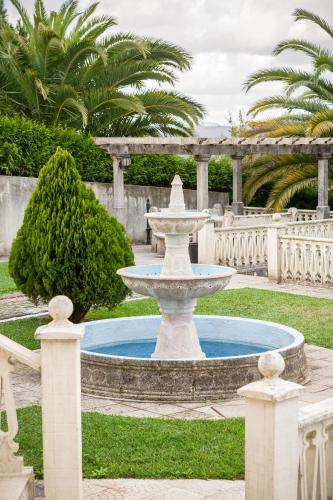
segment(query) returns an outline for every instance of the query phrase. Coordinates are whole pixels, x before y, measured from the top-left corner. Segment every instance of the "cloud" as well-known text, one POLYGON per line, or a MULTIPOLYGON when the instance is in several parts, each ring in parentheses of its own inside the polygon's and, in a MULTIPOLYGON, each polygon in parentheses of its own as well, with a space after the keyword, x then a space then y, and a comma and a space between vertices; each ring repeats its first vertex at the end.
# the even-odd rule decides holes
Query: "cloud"
MULTIPOLYGON (((272 93, 278 92, 279 85, 264 85, 256 87, 245 95, 243 85, 249 74, 259 69, 270 67, 296 65, 306 68, 307 59, 295 53, 284 53, 277 57, 272 56, 272 51, 279 41, 289 38, 307 38, 325 46, 329 43, 329 37, 311 23, 302 21, 294 24, 292 13, 295 8, 301 7, 317 13, 329 20, 332 13, 332 0, 281 0, 277 2, 269 0, 101 0, 98 12, 115 16, 118 21, 118 29, 125 32, 130 31, 140 35, 166 39, 184 47, 193 54, 194 60, 192 69, 187 73, 179 75, 177 90, 190 95, 204 104, 207 110, 207 120, 225 123, 229 112, 236 115, 241 108, 244 112, 258 99, 272 93)), ((45 0, 46 7, 58 10, 61 1, 45 0)), ((25 7, 31 14, 33 0, 24 0, 25 7)), ((80 4, 84 9, 92 0, 83 0, 80 4)), ((15 17, 14 8, 9 8, 11 18, 15 17)))

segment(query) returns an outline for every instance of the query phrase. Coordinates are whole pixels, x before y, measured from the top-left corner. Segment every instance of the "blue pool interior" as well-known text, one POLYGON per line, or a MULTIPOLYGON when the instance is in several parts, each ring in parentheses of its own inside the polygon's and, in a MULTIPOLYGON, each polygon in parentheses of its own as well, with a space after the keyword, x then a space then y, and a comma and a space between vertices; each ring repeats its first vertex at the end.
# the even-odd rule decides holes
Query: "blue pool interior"
MULTIPOLYGON (((194 318, 202 348, 208 358, 217 358, 255 355, 270 350, 283 349, 298 344, 303 341, 303 337, 299 332, 283 325, 251 319, 217 316, 195 316, 194 318)), ((148 359, 155 348, 157 334, 160 324, 160 316, 140 316, 96 321, 87 323, 85 327, 85 334, 81 342, 81 350, 98 355, 105 355, 144 359, 148 359)))
MULTIPOLYGON (((135 358, 150 358, 155 349, 156 341, 147 340, 145 341, 114 342, 109 344, 103 344, 99 346, 94 346, 87 348, 87 351, 107 355, 135 358)), ((253 344, 226 342, 227 341, 201 340, 201 347, 207 358, 217 358, 243 355, 256 354, 269 350, 269 347, 253 344)))
MULTIPOLYGON (((192 269, 195 276, 210 276, 223 273, 230 273, 230 268, 222 266, 215 265, 197 264, 192 264, 192 269)), ((143 266, 134 266, 126 268, 127 273, 136 276, 159 276, 161 273, 162 265, 147 265, 143 266)))

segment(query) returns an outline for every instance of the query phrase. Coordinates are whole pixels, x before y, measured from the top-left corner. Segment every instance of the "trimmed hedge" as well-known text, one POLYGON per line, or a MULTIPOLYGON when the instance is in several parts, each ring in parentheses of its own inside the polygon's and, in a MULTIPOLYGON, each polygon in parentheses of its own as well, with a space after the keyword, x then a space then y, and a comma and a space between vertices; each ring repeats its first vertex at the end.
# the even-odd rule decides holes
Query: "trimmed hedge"
POLYGON ((65 129, 57 127, 47 127, 43 124, 31 121, 21 117, 10 118, 5 116, 0 116, 0 174, 17 176, 38 177, 39 171, 48 161, 59 145, 71 153, 75 160, 76 166, 83 180, 106 182, 112 182, 112 160, 105 152, 95 145, 91 138, 72 129, 65 129))
MULTIPOLYGON (((71 153, 83 181, 112 182, 112 159, 94 143, 91 138, 75 130, 56 127, 47 127, 43 124, 31 121, 21 117, 10 118, 6 116, 0 116, 0 175, 5 175, 37 177, 41 168, 46 164, 58 146, 71 153)), ((180 157, 176 155, 133 155, 131 165, 125 175, 125 180, 127 184, 169 187, 174 176, 177 172, 183 180, 184 188, 196 189, 196 163, 191 157, 180 157)), ((229 156, 222 158, 213 158, 209 164, 209 189, 215 191, 232 192, 232 169, 229 156)))
MULTIPOLYGON (((196 161, 190 157, 180 157, 176 155, 133 155, 131 159, 131 164, 125 175, 125 181, 127 184, 169 187, 175 174, 179 174, 183 182, 183 188, 196 189, 196 161)), ((217 157, 211 159, 209 163, 209 189, 215 191, 232 192, 232 169, 231 162, 229 157, 217 157)))

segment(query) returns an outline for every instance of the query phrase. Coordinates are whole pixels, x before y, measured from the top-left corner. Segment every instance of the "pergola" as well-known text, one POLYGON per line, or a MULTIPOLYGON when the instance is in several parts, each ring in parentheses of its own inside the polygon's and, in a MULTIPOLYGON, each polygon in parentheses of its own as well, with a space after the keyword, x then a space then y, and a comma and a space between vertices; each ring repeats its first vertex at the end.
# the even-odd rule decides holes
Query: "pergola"
POLYGON ((227 138, 169 137, 155 138, 151 137, 135 138, 120 138, 96 137, 95 143, 113 157, 113 174, 114 206, 115 212, 121 220, 124 209, 124 185, 123 174, 126 167, 129 163, 129 154, 167 154, 190 155, 194 157, 197 162, 197 209, 202 210, 208 208, 208 163, 211 155, 230 155, 233 163, 233 196, 232 209, 234 213, 239 215, 243 213, 242 183, 242 158, 247 155, 273 154, 274 155, 300 153, 313 155, 318 158, 318 203, 317 210, 319 218, 329 218, 328 191, 328 164, 333 152, 333 138, 294 137, 290 138, 227 138))

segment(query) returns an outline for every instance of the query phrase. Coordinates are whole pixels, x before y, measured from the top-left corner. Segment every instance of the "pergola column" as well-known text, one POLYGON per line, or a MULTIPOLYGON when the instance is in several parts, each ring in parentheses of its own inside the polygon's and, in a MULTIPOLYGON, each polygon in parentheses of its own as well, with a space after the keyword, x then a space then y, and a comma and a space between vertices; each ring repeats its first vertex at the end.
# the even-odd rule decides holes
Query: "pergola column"
POLYGON ((318 196, 317 217, 320 219, 330 218, 330 208, 328 204, 328 171, 329 161, 331 157, 331 154, 321 154, 318 158, 318 196))
POLYGON ((123 154, 121 155, 112 155, 113 165, 113 207, 115 215, 119 221, 123 224, 125 223, 125 205, 124 182, 124 172, 126 168, 130 163, 128 155, 123 154))
POLYGON ((242 198, 242 160, 243 156, 239 155, 231 156, 232 160, 233 172, 233 195, 232 210, 235 215, 242 215, 243 213, 244 206, 242 198))
POLYGON ((197 163, 197 210, 201 211, 209 208, 208 179, 208 163, 210 159, 210 155, 196 155, 195 159, 197 163))

